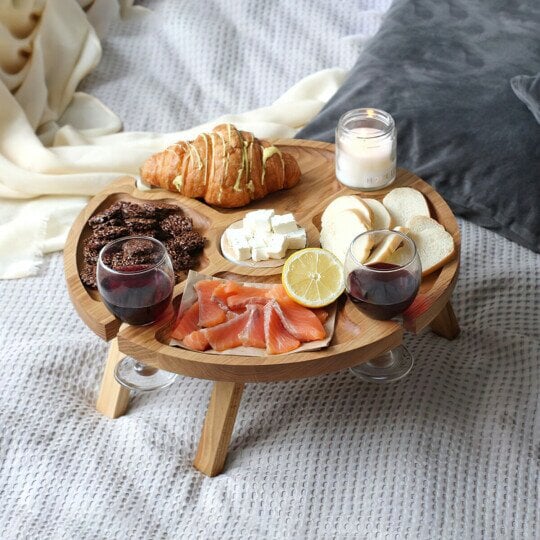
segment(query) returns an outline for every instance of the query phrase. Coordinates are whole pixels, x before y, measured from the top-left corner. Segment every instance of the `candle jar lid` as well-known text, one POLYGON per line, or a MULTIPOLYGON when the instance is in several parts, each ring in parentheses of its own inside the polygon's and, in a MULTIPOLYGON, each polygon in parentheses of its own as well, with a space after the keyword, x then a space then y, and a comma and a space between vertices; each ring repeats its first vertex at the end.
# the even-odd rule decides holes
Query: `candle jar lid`
POLYGON ((365 191, 382 189, 394 181, 396 173, 396 130, 394 120, 390 114, 382 110, 370 108, 362 108, 349 111, 340 118, 336 131, 336 176, 340 182, 350 188, 365 191))

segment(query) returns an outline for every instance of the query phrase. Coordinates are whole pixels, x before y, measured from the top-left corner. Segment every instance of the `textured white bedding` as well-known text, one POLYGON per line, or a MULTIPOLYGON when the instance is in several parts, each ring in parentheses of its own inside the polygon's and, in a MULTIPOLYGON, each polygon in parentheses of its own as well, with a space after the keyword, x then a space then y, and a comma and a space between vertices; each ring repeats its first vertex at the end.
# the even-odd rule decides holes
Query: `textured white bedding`
MULTIPOLYGON (((538 391, 540 380, 540 257, 488 231, 461 221, 463 239, 461 275, 453 302, 462 327, 462 337, 450 343, 429 333, 406 337, 417 363, 411 375, 397 385, 382 387, 362 383, 346 372, 289 383, 248 385, 242 401, 225 473, 213 479, 205 478, 191 467, 210 390, 210 382, 183 378, 163 392, 135 396, 128 415, 112 422, 93 410, 107 346, 87 329, 72 309, 65 289, 60 255, 49 256, 39 277, 0 282, 0 467, 0 538, 400 538, 538 538, 540 438, 538 391)), ((127 129, 178 130, 225 112, 265 105, 308 72, 338 64, 346 67, 354 61, 361 38, 373 32, 386 2, 224 2, 150 2, 159 32, 147 22, 119 24, 105 41, 104 61, 85 83, 85 90, 99 97, 124 119, 127 129)))
POLYGON ((104 55, 100 64, 85 80, 81 89, 99 98, 124 120, 124 129, 172 132, 188 128, 228 113, 245 111, 270 104, 300 79, 321 69, 336 67, 350 68, 367 38, 375 33, 391 0, 344 0, 337 2, 322 0, 307 0, 256 2, 245 0, 212 0, 201 2, 194 0, 147 0, 140 3, 153 10, 151 16, 117 24, 104 40, 104 55))

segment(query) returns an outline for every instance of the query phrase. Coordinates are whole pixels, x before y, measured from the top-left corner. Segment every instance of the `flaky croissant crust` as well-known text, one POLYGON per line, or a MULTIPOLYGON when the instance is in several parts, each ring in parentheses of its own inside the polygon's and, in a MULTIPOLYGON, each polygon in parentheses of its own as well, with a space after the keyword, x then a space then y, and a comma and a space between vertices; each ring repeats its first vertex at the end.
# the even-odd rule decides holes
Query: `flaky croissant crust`
POLYGON ((228 208, 244 206, 252 200, 259 199, 274 191, 295 186, 299 182, 301 174, 295 159, 290 154, 281 151, 267 141, 258 139, 250 132, 239 131, 231 124, 222 124, 215 127, 211 133, 202 133, 192 142, 180 141, 170 146, 162 152, 152 155, 141 167, 141 178, 145 183, 175 191, 192 198, 202 198, 211 205, 228 208))

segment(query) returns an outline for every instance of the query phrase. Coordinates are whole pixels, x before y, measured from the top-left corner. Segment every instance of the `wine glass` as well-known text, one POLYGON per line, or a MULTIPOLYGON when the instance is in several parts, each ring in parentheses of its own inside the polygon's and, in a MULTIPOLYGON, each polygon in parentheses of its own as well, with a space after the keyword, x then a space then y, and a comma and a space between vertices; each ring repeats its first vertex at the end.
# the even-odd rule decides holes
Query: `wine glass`
MULTIPOLYGON (((164 245, 154 238, 142 236, 131 236, 114 240, 103 247, 99 254, 97 269, 97 286, 102 299, 110 312, 125 323, 132 325, 147 325, 156 321, 167 309, 171 302, 175 281, 172 263, 164 245)), ((176 379, 176 374, 149 367, 129 357, 125 357, 115 367, 115 377, 119 383, 131 389, 149 391, 169 386, 176 379)))
MULTIPOLYGON (((418 291, 421 280, 421 264, 414 241, 409 237, 401 232, 389 230, 372 230, 357 236, 350 246, 345 259, 346 289, 349 297, 360 309, 373 318, 385 320, 401 315, 412 303, 418 291), (361 262, 370 250, 370 254, 367 262, 361 262)), ((397 381, 409 373, 413 365, 413 357, 406 347, 402 345, 368 362, 351 368, 352 373, 364 380, 372 382, 385 383, 397 381)))

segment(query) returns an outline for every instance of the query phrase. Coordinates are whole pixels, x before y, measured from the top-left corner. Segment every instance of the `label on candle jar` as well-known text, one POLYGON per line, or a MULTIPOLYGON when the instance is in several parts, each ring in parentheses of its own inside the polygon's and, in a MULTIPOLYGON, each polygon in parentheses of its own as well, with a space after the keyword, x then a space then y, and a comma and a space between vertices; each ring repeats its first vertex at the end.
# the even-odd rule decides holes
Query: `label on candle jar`
POLYGON ((351 135, 342 137, 338 142, 336 153, 336 175, 339 181, 349 187, 359 189, 376 189, 386 186, 394 180, 396 172, 396 154, 395 139, 389 136, 385 137, 376 137, 383 132, 374 128, 358 128, 351 131, 351 135))

